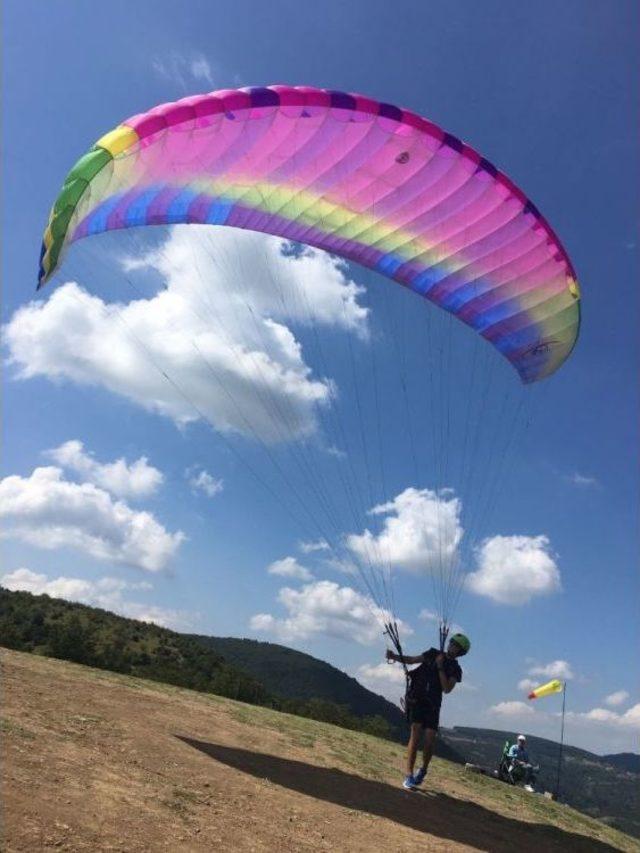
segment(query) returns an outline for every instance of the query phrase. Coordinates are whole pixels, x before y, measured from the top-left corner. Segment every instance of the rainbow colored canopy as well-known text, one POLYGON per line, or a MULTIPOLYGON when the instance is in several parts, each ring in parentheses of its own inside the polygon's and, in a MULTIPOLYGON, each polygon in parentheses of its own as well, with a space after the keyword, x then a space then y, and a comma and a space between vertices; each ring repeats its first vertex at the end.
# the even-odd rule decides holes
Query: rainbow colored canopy
POLYGON ((557 236, 536 208, 510 180, 466 144, 410 111, 354 94, 312 88, 277 86, 219 91, 165 104, 129 119, 101 138, 73 167, 52 210, 44 236, 38 286, 42 286, 60 266, 66 248, 79 239, 107 231, 154 224, 191 223, 223 225, 264 232, 318 247, 371 268, 405 285, 451 313, 489 340, 514 366, 525 383, 550 375, 565 361, 575 344, 579 326, 579 290, 573 267, 557 236))

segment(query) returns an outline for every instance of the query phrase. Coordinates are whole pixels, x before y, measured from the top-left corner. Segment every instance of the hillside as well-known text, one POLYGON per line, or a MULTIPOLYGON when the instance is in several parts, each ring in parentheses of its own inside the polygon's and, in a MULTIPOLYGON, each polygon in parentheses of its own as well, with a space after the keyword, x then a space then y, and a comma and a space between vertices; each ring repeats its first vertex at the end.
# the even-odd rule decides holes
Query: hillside
MULTIPOLYGON (((620 763, 617 767, 612 760, 616 756, 598 756, 585 750, 565 745, 563 756, 561 787, 562 799, 577 809, 602 820, 630 834, 640 837, 640 787, 637 774, 630 771, 620 763)), ((507 738, 513 739, 514 734, 502 731, 464 727, 456 727, 442 732, 445 740, 467 761, 491 768, 495 766, 507 738)), ((533 763, 540 764, 541 770, 538 779, 541 788, 555 791, 558 753, 558 743, 540 737, 528 736, 528 748, 533 763)))
MULTIPOLYGON (((27 651, 226 696, 394 739, 404 739, 406 734, 404 717, 397 707, 367 690, 351 678, 330 665, 284 647, 244 640, 219 640, 215 638, 184 635, 147 623, 121 617, 103 610, 27 592, 13 592, 0 587, 0 637, 3 645, 19 651, 27 651)), ((462 760, 442 741, 436 751, 445 757, 462 760)))
MULTIPOLYGON (((391 722, 380 714, 362 715, 352 713, 347 705, 334 702, 322 695, 305 698, 290 698, 270 693, 261 682, 244 670, 230 664, 200 638, 180 634, 148 623, 122 617, 100 609, 26 592, 13 592, 0 587, 0 638, 4 645, 19 651, 27 651, 208 692, 274 708, 381 736, 400 738, 405 733, 394 724, 399 712, 391 706, 396 716, 391 722)), ((379 707, 378 697, 371 694, 373 708, 379 707)))
MULTIPOLYGON (((393 739, 405 741, 407 736, 406 718, 399 707, 364 687, 354 678, 323 661, 301 652, 276 644, 247 639, 211 637, 193 634, 192 637, 242 671, 259 680, 272 695, 291 700, 312 701, 320 698, 348 709, 350 713, 362 718, 383 718, 389 725, 388 735, 393 739)), ((445 739, 438 739, 435 753, 441 757, 463 764, 463 759, 445 739)), ((287 710, 298 712, 294 703, 287 710)))
POLYGON ((222 638, 192 635, 199 641, 234 665, 261 681, 267 690, 273 694, 289 698, 304 699, 320 697, 348 706, 351 712, 360 716, 381 715, 397 728, 403 728, 405 721, 404 714, 396 705, 366 689, 355 679, 327 663, 301 652, 277 644, 246 639, 222 638))
POLYGON ((399 788, 402 746, 360 733, 207 694, 34 655, 1 650, 0 659, 4 689, 1 726, 3 753, 4 850, 13 853, 52 849, 150 851, 354 851, 444 851, 483 850, 500 853, 516 850, 552 853, 570 851, 638 851, 640 846, 632 839, 567 807, 466 772, 459 766, 436 758, 424 792, 408 793, 399 788))
MULTIPOLYGON (((365 689, 354 679, 334 667, 308 655, 275 644, 248 640, 184 635, 79 604, 0 589, 0 642, 17 650, 30 651, 230 697, 397 740, 405 740, 404 716, 395 705, 365 689)), ((634 755, 601 757, 567 746, 562 789, 563 799, 591 816, 597 817, 631 834, 639 834, 637 776, 630 771, 634 755)), ((435 755, 461 763, 470 762, 493 768, 506 738, 514 733, 490 730, 459 728, 441 731, 435 755)), ((542 766, 541 787, 554 790, 557 743, 531 737, 532 754, 542 766)))
POLYGON ((151 624, 121 617, 107 611, 43 595, 9 591, 0 586, 0 642, 7 647, 77 662, 104 669, 148 678, 193 689, 208 691, 259 704, 267 703, 270 698, 263 685, 254 678, 226 663, 221 656, 189 637, 151 624))
POLYGON ((618 753, 614 754, 608 754, 603 756, 604 761, 617 768, 625 770, 631 773, 640 774, 640 755, 632 753, 618 753))

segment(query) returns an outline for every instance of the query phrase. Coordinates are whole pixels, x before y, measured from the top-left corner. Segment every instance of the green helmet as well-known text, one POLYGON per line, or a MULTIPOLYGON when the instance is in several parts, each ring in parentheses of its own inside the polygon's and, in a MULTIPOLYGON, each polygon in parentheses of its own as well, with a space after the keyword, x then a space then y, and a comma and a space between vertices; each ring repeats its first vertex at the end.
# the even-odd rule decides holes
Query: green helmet
POLYGON ((450 641, 455 642, 461 649, 463 654, 467 654, 471 647, 470 641, 467 636, 461 633, 456 633, 450 637, 450 641))

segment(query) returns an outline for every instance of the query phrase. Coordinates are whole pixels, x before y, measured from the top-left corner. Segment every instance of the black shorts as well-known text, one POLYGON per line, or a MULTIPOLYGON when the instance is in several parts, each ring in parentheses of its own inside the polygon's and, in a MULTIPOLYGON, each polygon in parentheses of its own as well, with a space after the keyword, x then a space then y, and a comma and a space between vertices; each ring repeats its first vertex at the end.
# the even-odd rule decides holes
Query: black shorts
POLYGON ((437 731, 439 727, 439 722, 440 708, 435 706, 430 703, 425 703, 410 706, 409 711, 409 724, 420 724, 422 728, 437 731))

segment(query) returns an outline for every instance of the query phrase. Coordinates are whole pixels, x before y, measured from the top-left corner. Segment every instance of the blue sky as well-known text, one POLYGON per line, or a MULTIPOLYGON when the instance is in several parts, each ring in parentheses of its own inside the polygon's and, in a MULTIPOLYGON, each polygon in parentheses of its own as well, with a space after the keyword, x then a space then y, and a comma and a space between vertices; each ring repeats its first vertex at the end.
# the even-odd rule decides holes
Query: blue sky
MULTIPOLYGON (((510 455, 484 536, 525 537, 542 563, 544 586, 520 604, 467 590, 455 615, 475 643, 464 670, 468 688, 448 697, 444 722, 512 727, 555 736, 555 699, 533 712, 523 710, 520 681, 570 673, 569 741, 599 751, 637 748, 637 729, 624 714, 638 704, 637 464, 637 83, 633 61, 639 16, 634 2, 540 2, 533 8, 502 3, 319 3, 314 11, 294 2, 174 3, 44 4, 26 1, 5 4, 3 324, 15 322, 16 312, 33 299, 40 239, 47 213, 71 164, 99 137, 127 116, 194 92, 286 81, 359 92, 414 109, 473 145, 523 187, 558 232, 577 269, 584 299, 580 342, 567 365, 532 395, 530 423, 510 455)), ((329 624, 313 609, 352 584, 348 576, 323 563, 324 552, 302 553, 297 543, 310 537, 253 477, 236 452, 269 480, 261 450, 245 440, 222 441, 202 421, 182 426, 96 383, 90 386, 41 368, 31 379, 19 379, 16 363, 5 370, 4 477, 13 477, 11 522, 24 532, 4 540, 3 573, 15 583, 81 598, 204 633, 279 639, 330 661, 391 696, 398 694, 388 667, 378 668, 385 647, 364 622, 329 624), (16 488, 81 500, 98 498, 108 518, 102 551, 75 527, 40 538, 15 513, 16 488), (45 465, 60 472, 34 484, 33 471, 45 465), (295 624, 287 641, 281 619, 288 616, 295 624), (130 532, 142 524, 142 545, 130 532)), ((385 355, 394 329, 378 319, 386 305, 406 329, 407 382, 416 390, 416 431, 425 419, 425 376, 418 354, 420 328, 404 294, 380 294, 380 279, 368 271, 336 267, 316 255, 305 274, 334 284, 322 292, 328 301, 351 282, 363 289, 352 304, 371 308, 368 337, 334 323, 328 324, 331 376, 349 399, 348 347, 352 345, 361 377, 365 362, 378 359, 384 403, 382 450, 388 468, 386 493, 378 479, 367 507, 393 500, 407 488, 436 489, 426 456, 416 483, 408 458, 406 433, 397 433, 401 400, 385 355)), ((435 643, 435 627, 418 613, 434 609, 430 581, 399 571, 396 585, 398 614, 415 632, 406 642, 417 650, 435 643)), ((105 302, 124 297, 124 292, 80 254, 73 275, 92 292, 91 275, 105 302)), ((493 422, 488 417, 479 441, 479 478, 497 462, 486 434, 493 422)), ((452 330, 455 378, 470 345, 466 330, 452 330)), ((408 509, 396 505, 365 522, 375 534, 408 509)), ((497 365, 493 403, 514 387, 507 370, 497 365)), ((308 363, 313 366, 311 335, 288 317, 308 363)), ((153 291, 159 270, 138 270, 138 285, 153 291)), ((227 248, 229 259, 252 249, 236 239, 227 248)), ((354 406, 342 412, 347 428, 359 426, 354 406)), ((42 357, 65 358, 49 337, 42 357)), ((312 458, 329 472, 329 459, 316 450, 312 458)), ((459 392, 451 398, 455 415, 461 415, 459 392)), ((345 519, 342 533, 362 534, 345 519)), ((125 248, 133 256, 142 245, 132 240, 125 248)), ((339 513, 349 509, 333 491, 339 513)), ((460 498, 470 508, 474 489, 460 498)), ((447 329, 434 317, 439 335, 447 329)))

